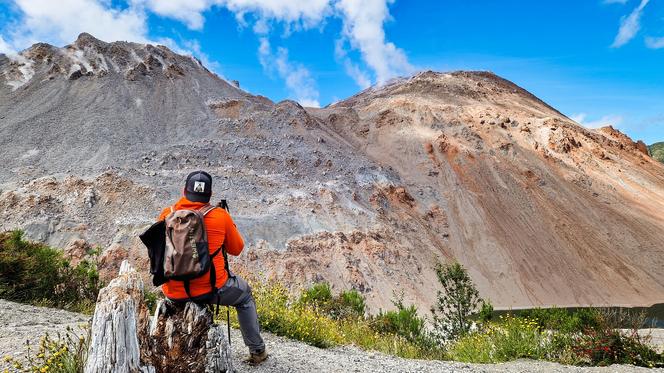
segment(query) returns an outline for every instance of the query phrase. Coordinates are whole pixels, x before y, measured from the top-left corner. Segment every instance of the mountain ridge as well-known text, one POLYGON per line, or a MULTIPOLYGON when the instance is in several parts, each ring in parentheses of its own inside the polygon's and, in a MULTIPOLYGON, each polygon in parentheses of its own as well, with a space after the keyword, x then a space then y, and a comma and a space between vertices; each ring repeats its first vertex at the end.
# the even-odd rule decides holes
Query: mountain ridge
POLYGON ((664 297, 664 253, 659 243, 664 241, 664 166, 644 154, 639 144, 614 129, 587 130, 519 86, 487 72, 421 73, 367 90, 324 108, 306 108, 288 99, 278 103, 244 92, 215 76, 196 61, 153 46, 122 42, 101 44, 85 33, 72 45, 55 50, 38 45, 32 49, 34 76, 13 90, 22 62, 0 61, 0 158, 3 162, 0 202, 1 229, 24 228, 29 236, 72 251, 82 243, 106 247, 101 259, 103 271, 111 276, 126 256, 139 268, 145 268, 146 257, 136 234, 152 222, 160 210, 179 196, 184 175, 197 168, 208 169, 215 178, 215 198, 225 197, 249 247, 232 265, 278 277, 295 287, 326 279, 336 288, 355 288, 363 292, 373 310, 389 305, 393 292, 405 291, 405 299, 428 309, 437 288, 433 265, 438 261, 455 259, 465 265, 482 293, 498 307, 607 304, 648 305, 664 297), (184 74, 166 74, 169 65, 184 74))

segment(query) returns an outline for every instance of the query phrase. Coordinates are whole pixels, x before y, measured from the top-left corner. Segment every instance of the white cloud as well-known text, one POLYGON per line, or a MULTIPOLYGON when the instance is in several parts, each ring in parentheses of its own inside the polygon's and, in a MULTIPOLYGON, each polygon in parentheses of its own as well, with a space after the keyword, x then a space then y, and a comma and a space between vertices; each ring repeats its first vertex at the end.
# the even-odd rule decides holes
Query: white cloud
POLYGON ((653 49, 659 49, 664 48, 664 37, 646 37, 645 42, 647 47, 653 49))
POLYGON ((311 107, 320 107, 319 98, 319 93, 316 87, 316 83, 308 69, 300 64, 289 61, 287 49, 281 47, 277 49, 277 54, 273 53, 269 40, 265 37, 261 37, 259 49, 259 60, 264 69, 269 72, 274 71, 284 80, 288 89, 294 97, 301 105, 311 107))
POLYGON ((623 122, 623 117, 619 115, 607 115, 603 116, 599 119, 595 120, 587 121, 588 115, 585 113, 580 113, 572 115, 572 116, 569 118, 587 128, 599 128, 607 126, 613 126, 615 127, 619 125, 623 122))
POLYGON ((632 11, 632 13, 625 17, 621 20, 621 24, 617 35, 612 45, 613 48, 618 48, 626 44, 634 38, 639 31, 641 27, 640 21, 642 16, 643 10, 650 0, 641 0, 639 6, 632 11))
POLYGON ((281 0, 218 0, 217 3, 226 7, 237 15, 239 19, 243 20, 245 15, 249 13, 255 13, 259 19, 282 21, 291 24, 300 24, 307 29, 316 26, 327 15, 331 12, 329 0, 307 0, 303 1, 281 0))
POLYGON ((383 25, 390 18, 388 4, 395 0, 367 0, 363 1, 349 0, 339 0, 336 4, 336 8, 342 13, 344 34, 348 39, 352 47, 359 50, 364 61, 374 72, 377 82, 381 84, 396 76, 411 73, 414 69, 409 63, 405 54, 402 50, 396 47, 393 43, 386 41, 383 25))
POLYGON ((57 45, 62 45, 72 42, 82 32, 87 32, 105 41, 127 40, 142 42, 147 41, 146 15, 134 8, 120 9, 112 8, 97 0, 62 0, 58 1, 46 0, 15 0, 14 2, 21 14, 20 22, 10 31, 11 38, 10 42, 15 49, 23 49, 36 42, 47 42, 57 45))
POLYGON ((267 23, 271 20, 281 21, 290 24, 300 25, 306 28, 312 27, 322 20, 326 14, 330 13, 329 0, 312 0, 302 1, 280 0, 133 0, 134 5, 140 5, 161 16, 172 18, 183 22, 191 29, 202 29, 205 20, 203 13, 215 6, 224 7, 234 13, 241 24, 246 24, 245 15, 252 13, 257 19, 255 31, 264 34, 267 30, 267 23))
POLYGON ((184 23, 191 29, 199 30, 203 28, 204 22, 203 12, 213 5, 214 1, 202 0, 132 0, 133 7, 145 7, 158 15, 175 19, 184 23))
MULTIPOLYGON (((135 4, 140 4, 156 14, 182 21, 191 29, 202 29, 204 22, 204 12, 216 6, 226 8, 235 14, 238 21, 243 26, 248 24, 248 16, 253 23, 253 30, 260 36, 266 36, 271 28, 271 22, 280 22, 284 24, 287 34, 293 29, 306 29, 318 26, 329 16, 337 16, 342 19, 344 36, 352 48, 359 50, 363 61, 373 73, 378 83, 383 83, 393 77, 410 73, 414 70, 403 51, 385 39, 384 24, 390 17, 388 5, 395 0, 312 0, 302 1, 280 0, 133 0, 135 4)), ((345 54, 339 60, 347 72, 363 89, 371 84, 371 80, 365 72, 345 54)))

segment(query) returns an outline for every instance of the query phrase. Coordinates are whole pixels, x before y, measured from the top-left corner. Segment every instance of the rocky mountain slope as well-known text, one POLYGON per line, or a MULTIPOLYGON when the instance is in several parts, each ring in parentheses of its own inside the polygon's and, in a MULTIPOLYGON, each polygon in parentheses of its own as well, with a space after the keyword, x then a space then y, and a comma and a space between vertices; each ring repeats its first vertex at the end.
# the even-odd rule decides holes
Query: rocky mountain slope
POLYGON ((105 248, 100 261, 108 273, 116 273, 121 259, 128 256, 139 267, 147 262, 136 235, 154 219, 160 209, 178 198, 186 173, 203 167, 216 177, 213 198, 227 197, 233 214, 250 247, 232 265, 288 280, 294 287, 325 279, 338 288, 356 288, 366 294, 373 311, 389 305, 395 291, 428 310, 437 288, 433 267, 436 261, 456 259, 468 267, 481 292, 499 307, 550 305, 650 304, 664 300, 664 166, 649 157, 643 147, 611 127, 595 131, 583 128, 521 88, 490 73, 472 72, 443 73, 425 72, 365 91, 323 109, 304 108, 292 101, 274 103, 264 97, 251 95, 215 76, 194 59, 178 55, 163 47, 122 42, 106 43, 84 34, 64 49, 39 43, 17 56, 0 56, 0 161, 0 229, 24 228, 31 237, 65 248, 76 257, 90 244, 105 248))

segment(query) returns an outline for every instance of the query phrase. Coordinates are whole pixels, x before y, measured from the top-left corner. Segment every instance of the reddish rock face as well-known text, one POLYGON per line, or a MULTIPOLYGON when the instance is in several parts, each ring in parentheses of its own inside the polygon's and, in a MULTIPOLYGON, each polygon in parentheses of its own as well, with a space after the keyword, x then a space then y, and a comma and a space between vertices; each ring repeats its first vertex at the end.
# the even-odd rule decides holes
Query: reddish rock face
POLYGON ((649 155, 649 151, 647 146, 642 140, 638 140, 636 143, 636 147, 638 151, 639 151, 645 155, 649 155))
POLYGON ((128 250, 120 246, 116 245, 107 249, 100 258, 98 264, 99 268, 100 278, 102 281, 107 282, 114 278, 117 274, 120 268, 121 263, 128 258, 129 254, 128 250))
POLYGON ((607 126, 599 129, 599 132, 603 134, 608 138, 617 142, 619 147, 622 149, 628 149, 635 150, 645 155, 649 155, 648 147, 643 141, 639 140, 635 142, 628 136, 616 129, 611 126, 607 126))
POLYGON ((91 252, 92 248, 85 240, 81 239, 77 239, 72 241, 64 250, 64 255, 70 262, 73 267, 77 266, 81 261, 89 257, 89 253, 91 252))

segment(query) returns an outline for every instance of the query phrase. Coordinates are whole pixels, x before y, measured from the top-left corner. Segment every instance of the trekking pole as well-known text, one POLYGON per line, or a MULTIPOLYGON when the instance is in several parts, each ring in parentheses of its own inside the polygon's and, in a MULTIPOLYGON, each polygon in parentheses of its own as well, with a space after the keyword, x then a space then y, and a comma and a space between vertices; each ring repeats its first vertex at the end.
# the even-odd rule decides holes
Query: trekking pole
MULTIPOLYGON (((230 314, 230 306, 227 305, 227 331, 229 346, 231 345, 231 337, 230 314)), ((229 266, 228 261, 228 257, 224 249, 222 253, 224 258, 226 270, 227 270, 227 275, 230 276, 229 266)), ((228 211, 228 207, 227 200, 223 199, 218 203, 218 207, 219 207, 227 211, 228 211)))

